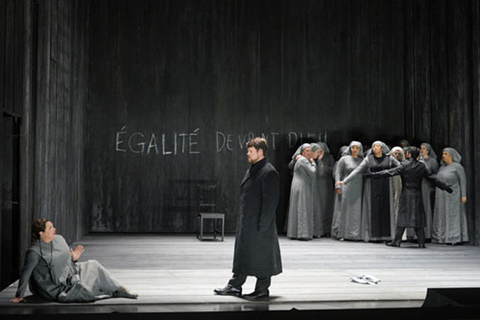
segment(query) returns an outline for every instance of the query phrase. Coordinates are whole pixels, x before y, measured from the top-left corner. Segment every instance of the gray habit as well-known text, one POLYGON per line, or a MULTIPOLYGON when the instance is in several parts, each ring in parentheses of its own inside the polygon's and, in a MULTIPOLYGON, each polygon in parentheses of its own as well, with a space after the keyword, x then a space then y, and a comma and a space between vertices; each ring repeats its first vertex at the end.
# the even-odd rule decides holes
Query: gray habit
POLYGON ((32 293, 48 300, 55 300, 61 302, 87 302, 105 298, 105 295, 112 296, 114 292, 122 286, 107 270, 96 261, 92 260, 84 262, 72 262, 70 249, 65 240, 62 236, 56 235, 55 239, 51 243, 47 243, 37 240, 27 251, 25 262, 19 281, 16 297, 24 297, 28 285, 32 293))
MULTIPOLYGON (((422 183, 422 192, 424 208, 425 208, 426 219, 425 238, 427 239, 431 239, 432 233, 433 208, 435 198, 435 186, 429 181, 425 179, 422 183)), ((439 170, 439 165, 436 158, 429 157, 429 158, 423 160, 425 163, 431 174, 437 174, 439 170)))
POLYGON ((316 178, 313 179, 312 187, 313 215, 313 237, 320 237, 325 234, 323 224, 324 221, 322 213, 321 198, 321 186, 318 165, 318 160, 314 160, 317 164, 316 178))
MULTIPOLYGON (((392 179, 388 177, 376 180, 387 179, 389 181, 383 181, 382 186, 372 190, 372 185, 379 183, 368 179, 364 179, 362 210, 362 239, 367 242, 370 241, 381 241, 393 239, 395 232, 395 223, 393 197, 393 188, 392 179)), ((384 154, 382 162, 379 164, 372 153, 364 158, 361 164, 343 180, 348 185, 355 175, 370 171, 374 172, 392 168, 401 164, 391 156, 384 154)))
POLYGON ((279 180, 278 173, 273 166, 265 158, 255 164, 248 170, 241 184, 241 191, 240 206, 237 221, 237 226, 233 265, 233 273, 241 275, 261 277, 266 277, 276 275, 282 273, 282 267, 280 250, 276 226, 276 210, 279 198, 279 180))
POLYGON ((437 243, 460 243, 469 241, 465 204, 461 202, 461 198, 466 196, 467 192, 466 177, 464 169, 460 163, 455 162, 450 164, 443 164, 440 168, 436 178, 449 185, 453 189, 453 193, 449 193, 438 188, 435 191, 435 203, 432 230, 432 242, 437 243))
POLYGON ((317 191, 313 193, 315 199, 317 197, 317 202, 319 214, 315 216, 314 223, 314 236, 320 236, 324 234, 330 234, 332 225, 334 201, 334 191, 335 193, 333 174, 333 168, 335 164, 334 156, 326 152, 322 160, 316 160, 317 167, 315 183, 317 191))
MULTIPOLYGON (((363 191, 363 178, 360 174, 353 177, 347 185, 336 187, 342 189, 342 194, 336 194, 334 211, 332 225, 331 236, 339 239, 358 240, 362 240, 361 233, 362 197, 363 191)), ((335 170, 335 182, 343 181, 355 168, 359 166, 363 159, 360 157, 354 158, 350 155, 345 155, 336 163, 335 170)))
POLYGON ((289 210, 287 232, 287 237, 298 239, 313 239, 313 226, 314 222, 313 211, 313 201, 312 197, 313 187, 313 182, 316 176, 316 165, 312 163, 305 157, 301 156, 295 163, 290 195, 289 210))

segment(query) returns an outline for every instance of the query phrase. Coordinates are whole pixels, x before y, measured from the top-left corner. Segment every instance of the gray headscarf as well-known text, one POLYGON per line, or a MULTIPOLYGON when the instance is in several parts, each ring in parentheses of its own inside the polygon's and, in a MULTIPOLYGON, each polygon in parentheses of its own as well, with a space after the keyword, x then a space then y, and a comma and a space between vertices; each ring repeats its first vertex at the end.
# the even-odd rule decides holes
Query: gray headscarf
MULTIPOLYGON (((449 147, 447 147, 442 150, 447 152, 452 156, 453 162, 461 163, 462 156, 461 158, 461 156, 456 149, 449 147)), ((445 164, 445 163, 442 158, 441 163, 441 164, 445 164)))
MULTIPOLYGON (((429 157, 432 158, 437 159, 437 156, 431 145, 429 143, 425 143, 425 142, 421 144, 421 146, 425 146, 428 151, 429 157)), ((420 158, 423 159, 423 158, 420 153, 420 158)))
POLYGON ((317 142, 319 143, 315 143, 318 144, 320 146, 320 150, 321 149, 326 153, 330 153, 330 151, 326 143, 324 142, 317 142))
POLYGON ((384 142, 377 140, 378 141, 373 142, 369 151, 367 155, 367 156, 374 152, 372 151, 374 144, 380 144, 382 149, 382 153, 385 155, 388 155, 390 151, 390 150, 386 144, 384 142))
POLYGON ((312 142, 311 147, 312 152, 314 152, 318 150, 322 149, 320 145, 317 143, 313 143, 312 142))
POLYGON ((390 156, 391 154, 393 157, 393 154, 395 151, 399 151, 401 155, 401 159, 400 160, 401 162, 405 161, 405 153, 403 148, 398 146, 395 146, 397 147, 392 148, 390 152, 390 156))
POLYGON ((356 141, 351 141, 351 142, 347 148, 343 153, 342 156, 351 155, 351 148, 354 146, 358 146, 360 148, 359 157, 363 158, 364 157, 363 152, 363 146, 360 142, 356 141))
POLYGON ((312 145, 308 143, 305 143, 301 145, 296 151, 292 157, 292 159, 294 159, 299 155, 307 148, 312 148, 312 145))

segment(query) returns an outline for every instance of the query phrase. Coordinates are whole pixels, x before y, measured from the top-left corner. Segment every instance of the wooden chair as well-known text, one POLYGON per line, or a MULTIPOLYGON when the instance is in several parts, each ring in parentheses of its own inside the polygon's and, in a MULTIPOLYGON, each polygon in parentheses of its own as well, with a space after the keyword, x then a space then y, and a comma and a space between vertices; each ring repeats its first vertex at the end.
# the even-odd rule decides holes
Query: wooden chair
POLYGON ((217 232, 221 232, 221 241, 225 240, 224 239, 225 219, 225 214, 221 213, 215 212, 216 202, 216 193, 217 185, 197 185, 198 213, 197 234, 197 238, 202 241, 207 239, 212 240, 212 238, 204 238, 205 230, 205 224, 206 220, 213 220, 213 240, 217 240, 217 232), (220 231, 217 231, 217 225, 220 220, 221 224, 221 228, 220 231))

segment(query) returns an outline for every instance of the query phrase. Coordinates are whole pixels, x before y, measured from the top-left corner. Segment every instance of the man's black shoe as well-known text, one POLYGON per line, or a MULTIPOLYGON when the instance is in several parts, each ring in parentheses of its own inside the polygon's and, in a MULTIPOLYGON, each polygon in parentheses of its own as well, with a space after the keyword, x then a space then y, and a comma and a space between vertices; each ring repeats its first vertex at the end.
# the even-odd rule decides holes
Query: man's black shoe
POLYGON ((265 292, 259 292, 255 291, 249 294, 242 296, 245 299, 252 301, 265 300, 269 298, 269 292, 268 290, 265 292))
POLYGON ((426 248, 425 244, 419 244, 419 248, 426 248))
POLYGON ((400 247, 400 244, 395 242, 389 242, 385 244, 387 245, 385 246, 396 247, 400 247))
POLYGON ((225 286, 227 287, 222 288, 218 288, 214 289, 215 294, 220 295, 226 295, 241 296, 242 290, 243 289, 238 289, 230 285, 225 286))

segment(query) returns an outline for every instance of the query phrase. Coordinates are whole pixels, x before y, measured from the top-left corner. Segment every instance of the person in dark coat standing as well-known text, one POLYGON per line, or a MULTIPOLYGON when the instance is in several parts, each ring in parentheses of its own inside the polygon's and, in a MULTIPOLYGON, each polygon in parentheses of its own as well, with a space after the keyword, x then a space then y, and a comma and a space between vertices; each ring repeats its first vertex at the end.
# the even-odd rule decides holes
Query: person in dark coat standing
POLYGON ((418 239, 418 244, 420 248, 425 248, 425 234, 424 229, 426 225, 426 217, 423 204, 422 187, 423 178, 427 179, 441 189, 449 192, 453 191, 450 187, 436 179, 435 175, 431 175, 429 170, 425 163, 417 161, 419 154, 419 149, 415 147, 407 147, 406 157, 412 160, 405 162, 400 166, 387 170, 366 173, 364 177, 373 177, 371 178, 400 175, 402 180, 402 191, 400 197, 395 236, 393 241, 387 243, 387 246, 396 247, 400 247, 402 236, 406 228, 414 228, 418 239))
POLYGON ((248 162, 252 165, 247 171, 241 185, 241 197, 238 215, 233 266, 233 276, 229 281, 226 287, 214 289, 215 293, 219 295, 229 295, 240 296, 249 300, 260 300, 269 298, 269 289, 271 282, 271 277, 282 272, 281 255, 276 226, 276 210, 279 198, 279 174, 266 157, 268 145, 265 139, 257 137, 246 143, 248 162), (242 296, 242 285, 246 282, 247 276, 253 276, 257 278, 255 289, 252 293, 242 296))

